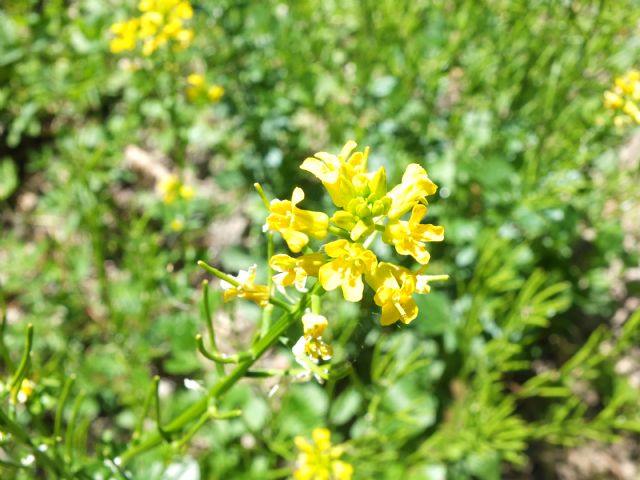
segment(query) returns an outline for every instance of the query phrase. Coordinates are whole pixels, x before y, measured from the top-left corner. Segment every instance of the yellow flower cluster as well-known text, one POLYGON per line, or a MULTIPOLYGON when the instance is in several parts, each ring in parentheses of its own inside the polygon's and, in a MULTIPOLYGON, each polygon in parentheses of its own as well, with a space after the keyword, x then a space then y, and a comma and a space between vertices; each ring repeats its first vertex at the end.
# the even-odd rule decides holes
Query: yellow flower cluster
POLYGON ((623 76, 616 78, 614 89, 604 92, 604 101, 605 107, 611 110, 621 112, 623 115, 617 115, 614 119, 614 123, 618 126, 633 122, 640 124, 640 109, 637 102, 640 101, 640 71, 636 70, 631 70, 623 76))
POLYGON ((189 101, 193 102, 204 99, 207 99, 212 102, 218 102, 224 94, 224 88, 221 86, 216 84, 212 85, 206 85, 204 76, 200 74, 192 73, 187 78, 186 96, 189 101))
POLYGON ((158 49, 172 41, 177 49, 186 48, 191 42, 193 38, 193 31, 185 26, 186 21, 192 18, 193 10, 190 3, 184 0, 141 0, 138 5, 138 10, 142 12, 140 16, 124 21, 114 23, 111 27, 111 31, 114 35, 110 43, 110 52, 117 53, 135 49, 138 41, 142 41, 142 51, 144 55, 149 56, 158 49))
POLYGON ((186 200, 191 200, 195 194, 193 187, 182 183, 178 176, 174 174, 170 174, 159 180, 156 186, 156 190, 161 197, 164 203, 168 205, 174 203, 179 198, 186 200))
POLYGON ((306 277, 317 276, 323 288, 328 291, 341 288, 344 298, 352 302, 359 302, 363 297, 365 282, 374 290, 374 302, 382 308, 381 325, 390 325, 399 320, 409 324, 418 314, 418 308, 411 295, 429 293, 429 281, 447 279, 446 275, 434 276, 420 274, 431 260, 425 243, 444 240, 444 227, 420 223, 427 212, 427 196, 434 194, 438 189, 421 166, 412 163, 408 166, 399 185, 387 190, 386 173, 383 167, 374 172, 367 171, 368 149, 356 152, 356 142, 348 141, 338 156, 325 152, 319 152, 302 163, 301 168, 315 175, 323 184, 338 209, 331 217, 324 213, 305 210, 297 206, 305 199, 304 191, 296 186, 290 200, 272 200, 265 228, 281 234, 291 251, 297 254, 305 249, 305 254, 296 258, 280 254, 270 258, 270 266, 277 272, 273 279, 280 290, 293 284, 298 291, 305 291, 306 277), (393 246, 398 254, 412 257, 422 266, 418 272, 386 262, 380 262, 369 246, 379 232, 383 242, 393 246), (316 253, 309 248, 310 239, 325 239, 330 232, 340 238, 324 244, 316 253))
POLYGON ((303 437, 295 437, 294 441, 299 451, 296 468, 293 475, 294 480, 351 480, 353 473, 353 467, 349 463, 339 460, 343 452, 342 446, 331 446, 331 432, 326 428, 317 428, 312 431, 313 444, 303 437))

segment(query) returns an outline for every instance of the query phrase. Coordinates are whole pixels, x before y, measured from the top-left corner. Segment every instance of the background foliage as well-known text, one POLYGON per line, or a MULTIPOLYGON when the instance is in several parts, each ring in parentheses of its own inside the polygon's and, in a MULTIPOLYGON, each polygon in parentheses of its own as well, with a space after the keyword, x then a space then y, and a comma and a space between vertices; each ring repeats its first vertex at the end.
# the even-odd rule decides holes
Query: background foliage
MULTIPOLYGON (((316 150, 337 151, 348 138, 372 147, 371 164, 384 166, 394 182, 410 161, 422 164, 441 188, 431 207, 432 223, 446 226, 446 242, 433 248, 431 272, 449 274, 452 279, 421 300, 421 315, 408 327, 382 329, 372 302, 354 306, 328 294, 335 357, 353 365, 347 377, 322 385, 281 381, 275 394, 267 395, 277 380, 244 381, 224 398, 224 407, 243 409, 241 418, 208 423, 186 448, 165 447, 140 457, 129 468, 132 478, 273 478, 289 476, 295 456, 292 438, 324 425, 346 442, 357 478, 549 478, 635 478, 640 424, 638 339, 640 198, 637 190, 640 142, 633 129, 615 130, 601 98, 615 77, 635 65, 640 45, 637 29, 640 13, 637 2, 416 1, 247 2, 226 0, 194 2, 194 44, 175 58, 146 58, 108 53, 109 25, 135 14, 135 1, 22 1, 3 6, 0 17, 0 306, 3 313, 2 374, 8 381, 21 354, 26 325, 34 324, 35 335, 30 374, 36 390, 16 416, 38 443, 50 441, 63 384, 73 374, 76 378, 64 409, 66 453, 90 475, 125 475, 107 461, 119 455, 134 429, 154 374, 160 375, 164 418, 175 417, 200 394, 183 386, 185 377, 210 384, 216 372, 195 350, 194 335, 201 331, 198 258, 231 272, 265 260, 266 250, 261 233, 265 212, 251 184, 262 181, 270 196, 287 198, 294 184, 304 186, 311 208, 322 209, 319 186, 302 175, 298 164, 316 150), (154 192, 154 180, 131 165, 140 151, 146 162, 180 170, 197 191, 195 200, 165 206, 154 192), (227 92, 218 105, 179 101, 187 74, 198 70, 227 92), (587 455, 589 448, 602 452, 599 464, 587 455), (181 232, 170 227, 175 218, 185 221, 181 232)), ((246 341, 258 310, 243 304, 222 305, 216 296, 216 321, 228 350, 246 341)), ((2 436, 2 478, 32 478, 33 471, 10 464, 28 454, 19 444, 2 436)), ((289 344, 265 358, 265 366, 287 366, 289 344)))

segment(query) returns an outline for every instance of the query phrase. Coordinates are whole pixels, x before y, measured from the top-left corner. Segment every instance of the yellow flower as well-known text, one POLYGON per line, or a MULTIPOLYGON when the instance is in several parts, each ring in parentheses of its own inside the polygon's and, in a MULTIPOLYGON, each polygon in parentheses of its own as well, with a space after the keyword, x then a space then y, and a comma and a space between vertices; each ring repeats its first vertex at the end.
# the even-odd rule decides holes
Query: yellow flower
POLYGON ((381 262, 373 275, 367 276, 367 282, 376 292, 374 297, 374 301, 378 306, 382 307, 382 311, 380 323, 384 326, 390 325, 400 320, 407 325, 418 316, 418 308, 412 296, 416 289, 416 277, 412 272, 405 268, 396 266, 392 264, 381 262))
POLYGON ((430 255, 423 243, 425 242, 442 241, 444 238, 444 228, 440 226, 436 226, 429 224, 420 224, 421 220, 427 212, 427 206, 420 204, 414 206, 409 221, 396 220, 389 223, 385 229, 382 237, 384 242, 389 244, 393 244, 397 252, 402 255, 410 255, 419 263, 425 265, 429 262, 430 255))
POLYGON ((309 312, 306 312, 302 317, 303 328, 305 337, 320 338, 328 326, 328 322, 327 318, 322 315, 309 312))
POLYGON ((300 452, 297 459, 297 465, 293 476, 294 480, 351 480, 353 473, 353 468, 349 463, 339 460, 343 452, 343 448, 339 446, 332 446, 330 440, 331 434, 330 430, 323 428, 317 428, 312 431, 313 444, 301 436, 295 437, 294 442, 300 452))
POLYGON ((269 262, 270 266, 278 273, 272 277, 274 281, 280 290, 293 284, 297 290, 301 292, 306 292, 306 281, 308 276, 318 276, 319 267, 324 263, 324 258, 322 254, 318 253, 311 253, 313 254, 303 255, 297 258, 293 258, 285 254, 279 254, 272 256, 269 262))
POLYGON ((318 152, 312 157, 305 159, 300 168, 309 172, 316 176, 323 184, 336 206, 343 207, 355 196, 354 190, 353 179, 357 174, 365 174, 368 154, 368 148, 363 152, 358 152, 350 153, 355 149, 357 145, 354 141, 350 140, 344 146, 338 156, 325 152, 318 152))
POLYGON ((36 386, 34 382, 33 382, 27 378, 24 378, 21 383, 19 388, 12 390, 12 394, 10 400, 12 404, 20 403, 22 404, 26 403, 33 393, 36 386))
POLYGON ((243 298, 254 302, 263 307, 267 306, 269 302, 269 291, 267 286, 263 285, 255 285, 256 269, 256 265, 253 265, 246 271, 241 270, 237 277, 232 277, 240 283, 236 286, 226 281, 221 281, 221 287, 224 291, 223 296, 225 302, 229 301, 235 298, 243 298))
POLYGON ((322 266, 319 271, 319 280, 323 288, 328 291, 333 290, 341 285, 344 298, 352 302, 358 302, 362 299, 364 284, 362 278, 362 274, 372 274, 377 264, 377 259, 374 253, 366 249, 360 243, 352 243, 344 239, 340 239, 329 243, 324 246, 325 254, 335 259, 322 266))
POLYGON ((112 25, 110 30, 114 35, 110 42, 110 51, 113 53, 120 53, 124 51, 135 49, 139 22, 137 19, 132 19, 124 22, 117 22, 112 25))
POLYGON ((304 193, 301 188, 296 187, 293 192, 291 201, 287 200, 272 200, 270 206, 270 214, 267 218, 267 222, 266 226, 273 231, 281 233, 291 251, 295 252, 299 252, 309 243, 309 236, 317 239, 321 239, 325 237, 327 233, 328 223, 328 216, 321 212, 317 212, 300 209, 296 205, 304 199, 304 193))
POLYGON ((185 26, 185 21, 193 17, 193 9, 188 1, 170 0, 141 0, 137 6, 142 15, 127 22, 119 22, 112 26, 113 33, 117 35, 111 42, 110 47, 112 52, 116 53, 126 50, 134 50, 138 39, 142 41, 142 53, 147 56, 151 54, 171 40, 175 40, 177 48, 184 48, 189 45, 193 37, 193 32, 185 26))
POLYGON ((189 200, 193 198, 195 194, 195 190, 192 186, 186 185, 185 186, 184 184, 180 186, 179 192, 181 197, 186 200, 189 200))
POLYGON ((633 119, 636 123, 640 123, 640 111, 636 103, 631 100, 627 100, 624 105, 623 112, 633 119))
POLYGON ((215 102, 219 101, 222 97, 224 94, 224 89, 222 86, 218 85, 213 85, 208 88, 207 92, 207 96, 210 101, 215 102))
POLYGON ((624 105, 624 101, 621 96, 614 92, 610 91, 605 91, 604 95, 604 99, 605 107, 609 109, 616 109, 620 108, 624 105))
POLYGON ((170 227, 172 231, 178 232, 182 231, 184 228, 184 222, 183 220, 178 218, 174 218, 170 223, 170 227))
POLYGON ((429 178, 425 169, 417 164, 409 164, 403 175, 402 182, 386 194, 391 200, 391 206, 388 215, 390 219, 395 219, 400 217, 412 209, 417 202, 422 201, 425 197, 433 194, 437 191, 437 187, 429 178))

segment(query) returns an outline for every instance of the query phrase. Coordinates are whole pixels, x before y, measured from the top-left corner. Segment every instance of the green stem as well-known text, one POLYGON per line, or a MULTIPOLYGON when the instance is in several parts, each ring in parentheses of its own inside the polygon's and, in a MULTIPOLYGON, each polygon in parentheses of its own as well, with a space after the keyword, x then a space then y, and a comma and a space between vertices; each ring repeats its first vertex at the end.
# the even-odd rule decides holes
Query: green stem
POLYGON ((30 361, 30 357, 33 340, 33 324, 27 324, 27 331, 25 339, 25 346, 21 360, 21 361, 11 381, 10 385, 11 399, 13 403, 17 403, 17 397, 23 381, 26 376, 30 361))
POLYGON ((24 431, 20 425, 15 422, 6 414, 4 410, 0 408, 0 424, 2 424, 5 430, 9 432, 15 439, 28 447, 38 463, 56 473, 58 477, 69 478, 69 476, 62 465, 55 461, 43 452, 38 449, 32 442, 28 433, 24 431))
POLYGON ((4 363, 9 371, 13 371, 14 366, 12 361, 7 347, 5 343, 4 338, 7 322, 7 306, 3 295, 0 289, 0 307, 2 310, 1 314, 0 333, 0 355, 4 363))
MULTIPOLYGON (((203 289, 203 307, 206 325, 208 331, 210 344, 212 352, 217 353, 218 351, 215 332, 212 315, 211 316, 209 297, 209 283, 206 279, 202 281, 203 289)), ((220 377, 224 375, 224 366, 220 363, 216 361, 216 371, 220 377)), ((201 351, 205 351, 203 344, 201 349, 199 342, 198 347, 201 351)), ((198 342, 198 338, 196 336, 196 341, 198 342)))
POLYGON ((67 462, 72 465, 74 461, 74 451, 73 447, 76 430, 76 425, 81 406, 85 395, 81 392, 76 398, 72 407, 71 416, 66 428, 65 458, 67 462))
POLYGON ((152 400, 154 397, 156 389, 155 382, 152 383, 147 392, 143 405, 142 411, 132 436, 134 440, 138 439, 142 433, 142 430, 144 426, 144 421, 149 411, 151 404, 152 400))
POLYGON ((62 392, 57 404, 56 413, 54 424, 54 439, 57 443, 61 437, 64 408, 72 386, 75 381, 75 376, 71 375, 65 382, 62 392))
POLYGON ((337 227, 333 225, 329 225, 328 230, 328 232, 333 234, 341 238, 347 239, 347 240, 351 241, 350 233, 347 231, 339 227, 337 227))
MULTIPOLYGON (((297 306, 283 314, 273 325, 267 334, 257 341, 253 348, 254 357, 246 359, 210 389, 206 395, 188 408, 180 415, 163 427, 166 433, 180 430, 197 418, 204 414, 208 407, 210 400, 220 398, 242 378, 246 375, 252 365, 270 348, 277 342, 280 337, 293 323, 299 319, 308 305, 310 296, 320 290, 320 286, 317 282, 311 289, 309 293, 302 298, 297 306)), ((160 445, 163 441, 161 434, 155 433, 139 444, 129 448, 121 456, 122 464, 125 465, 137 456, 160 445)))
POLYGON ((203 339, 202 335, 198 334, 196 336, 196 341, 197 347, 200 353, 206 358, 215 362, 219 364, 236 364, 253 357, 253 353, 249 351, 247 352, 241 352, 237 354, 231 355, 222 354, 217 351, 211 352, 206 350, 203 339))

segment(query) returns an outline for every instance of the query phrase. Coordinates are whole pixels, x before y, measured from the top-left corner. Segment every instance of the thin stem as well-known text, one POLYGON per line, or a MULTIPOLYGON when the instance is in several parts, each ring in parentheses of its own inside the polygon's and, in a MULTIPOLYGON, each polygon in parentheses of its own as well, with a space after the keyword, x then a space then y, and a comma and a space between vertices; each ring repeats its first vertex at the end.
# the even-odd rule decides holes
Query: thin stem
POLYGON ((329 225, 328 230, 328 232, 333 234, 337 236, 351 241, 350 234, 349 232, 339 227, 333 225, 329 225))
MULTIPOLYGON (((267 334, 259 340, 253 348, 254 356, 242 362, 225 377, 216 383, 203 398, 193 404, 179 416, 164 426, 165 432, 172 432, 180 430, 195 419, 201 416, 207 409, 211 399, 220 398, 244 376, 255 362, 270 348, 277 342, 279 338, 293 323, 299 319, 309 303, 310 294, 321 292, 320 284, 316 283, 307 295, 303 296, 296 308, 289 312, 285 312, 273 325, 267 334)), ((162 444, 163 437, 158 433, 152 435, 143 442, 128 449, 121 456, 122 464, 125 465, 137 456, 162 444)))
POLYGON ((56 413, 54 424, 54 438, 57 444, 60 438, 61 440, 62 424, 65 404, 70 393, 72 386, 75 381, 75 375, 70 375, 66 380, 60 397, 57 404, 56 413))
POLYGON ((146 394, 141 414, 139 418, 136 426, 132 435, 132 439, 138 439, 142 432, 144 425, 144 421, 146 418, 151 405, 152 400, 154 397, 156 387, 153 381, 146 394))
POLYGON ((270 210, 270 202, 267 197, 262 187, 258 182, 254 183, 254 187, 261 198, 267 210, 270 210))
POLYGON ((74 453, 73 445, 76 428, 77 419, 79 414, 80 409, 85 396, 85 395, 82 391, 76 398, 73 405, 70 419, 67 425, 66 434, 66 438, 65 459, 71 464, 73 464, 73 451, 74 453))
POLYGON ((169 436, 166 431, 162 428, 161 411, 159 388, 160 377, 157 374, 153 379, 153 385, 155 393, 155 412, 156 416, 157 430, 159 434, 165 441, 169 442, 170 440, 169 436))
POLYGON ((215 362, 219 364, 236 364, 253 357, 253 353, 251 351, 245 352, 241 352, 237 354, 231 355, 223 354, 216 351, 212 352, 206 350, 203 339, 202 335, 198 334, 196 336, 196 341, 197 347, 200 353, 206 358, 215 362))
POLYGON ((7 323, 8 309, 3 295, 0 290, 0 307, 2 310, 1 316, 0 331, 0 355, 4 363, 9 371, 13 371, 14 367, 13 363, 9 354, 9 352, 4 340, 4 337, 7 323))
POLYGON ((26 375, 30 361, 30 357, 33 340, 33 325, 28 323, 25 341, 25 346, 21 360, 21 361, 10 383, 10 389, 13 403, 16 402, 18 392, 26 375))
MULTIPOLYGON (((218 351, 214 326, 213 320, 210 309, 209 294, 209 283, 206 279, 202 281, 203 289, 203 306, 205 321, 207 327, 211 349, 212 351, 217 353, 218 351)), ((224 376, 224 366, 220 363, 216 361, 216 370, 219 376, 224 376)), ((199 350, 204 351, 204 345, 200 349, 200 343, 198 343, 199 350)), ((195 341, 198 341, 197 337, 195 341)))
POLYGON ((0 424, 2 424, 5 430, 9 432, 15 439, 28 447, 36 459, 37 462, 55 472, 60 477, 65 478, 69 478, 69 476, 65 470, 64 466, 59 463, 38 449, 31 441, 29 434, 23 430, 21 426, 12 420, 1 407, 0 410, 0 424))

